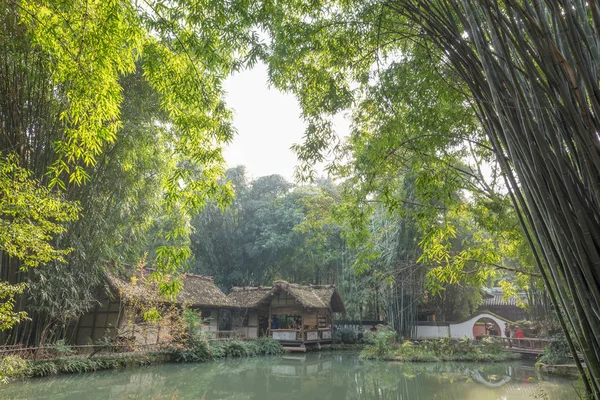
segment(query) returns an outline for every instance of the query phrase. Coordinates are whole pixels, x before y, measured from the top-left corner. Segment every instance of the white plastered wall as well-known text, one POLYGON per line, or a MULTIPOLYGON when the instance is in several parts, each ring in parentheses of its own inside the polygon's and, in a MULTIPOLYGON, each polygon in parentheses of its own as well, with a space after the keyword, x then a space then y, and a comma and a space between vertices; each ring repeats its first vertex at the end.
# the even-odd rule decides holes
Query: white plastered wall
POLYGON ((476 322, 483 318, 486 318, 494 321, 500 329, 500 337, 505 337, 504 332, 504 325, 506 321, 488 313, 480 313, 465 321, 460 323, 435 326, 427 325, 419 325, 417 326, 415 339, 431 339, 447 337, 448 336, 456 339, 465 338, 474 339, 473 332, 473 328, 476 322))

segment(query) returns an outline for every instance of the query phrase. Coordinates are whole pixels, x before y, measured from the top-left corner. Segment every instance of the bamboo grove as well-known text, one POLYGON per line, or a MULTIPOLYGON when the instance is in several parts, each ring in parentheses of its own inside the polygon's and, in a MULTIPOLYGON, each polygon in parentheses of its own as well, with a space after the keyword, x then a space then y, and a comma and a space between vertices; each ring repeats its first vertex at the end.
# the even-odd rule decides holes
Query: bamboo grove
POLYGON ((384 5, 415 22, 435 46, 441 49, 471 93, 477 113, 493 146, 514 198, 515 206, 523 217, 524 228, 531 240, 542 275, 561 315, 584 355, 589 373, 588 390, 600 397, 600 186, 597 181, 600 174, 600 96, 599 80, 600 66, 600 7, 597 2, 569 1, 504 1, 417 2, 392 1, 384 5))

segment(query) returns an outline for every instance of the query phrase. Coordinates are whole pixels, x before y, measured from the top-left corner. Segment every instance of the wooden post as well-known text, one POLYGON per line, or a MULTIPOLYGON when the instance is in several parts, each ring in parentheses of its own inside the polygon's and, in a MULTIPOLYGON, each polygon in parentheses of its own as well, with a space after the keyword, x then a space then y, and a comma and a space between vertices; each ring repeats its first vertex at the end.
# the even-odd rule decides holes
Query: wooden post
POLYGON ((304 329, 304 307, 302 307, 301 312, 301 322, 300 329, 301 337, 304 343, 304 340, 306 340, 304 329))
POLYGON ((267 337, 272 336, 272 329, 271 331, 272 323, 272 310, 271 303, 269 303, 269 314, 267 332, 267 337))

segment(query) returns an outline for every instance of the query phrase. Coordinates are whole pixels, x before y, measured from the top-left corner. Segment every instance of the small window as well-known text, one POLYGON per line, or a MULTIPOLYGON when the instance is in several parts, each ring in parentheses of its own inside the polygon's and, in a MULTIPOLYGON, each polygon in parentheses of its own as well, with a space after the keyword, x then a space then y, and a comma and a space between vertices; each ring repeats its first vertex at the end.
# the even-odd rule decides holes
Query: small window
POLYGON ((212 318, 212 314, 210 310, 201 310, 200 312, 200 316, 204 325, 209 325, 212 318))

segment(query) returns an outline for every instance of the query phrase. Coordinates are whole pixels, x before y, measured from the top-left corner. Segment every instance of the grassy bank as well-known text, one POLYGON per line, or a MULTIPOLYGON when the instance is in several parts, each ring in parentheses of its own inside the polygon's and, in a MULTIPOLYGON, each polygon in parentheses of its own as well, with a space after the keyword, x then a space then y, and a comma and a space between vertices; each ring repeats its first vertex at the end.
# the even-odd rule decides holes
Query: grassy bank
POLYGON ((372 336, 369 340, 369 344, 364 347, 360 354, 361 359, 374 359, 407 362, 430 362, 453 361, 498 362, 515 360, 520 358, 520 354, 503 351, 499 343, 489 340, 474 341, 467 339, 456 340, 448 338, 415 342, 408 340, 400 343, 396 341, 395 334, 384 331, 372 336))
POLYGON ((280 343, 270 338, 262 338, 255 340, 246 341, 238 340, 210 341, 206 340, 185 345, 179 344, 173 344, 165 347, 163 351, 142 353, 118 353, 107 355, 100 355, 93 357, 81 356, 59 357, 51 359, 37 360, 26 360, 19 357, 10 355, 0 359, 0 382, 5 383, 21 378, 40 377, 69 373, 79 373, 155 364, 169 362, 183 363, 188 362, 203 362, 222 358, 239 357, 247 357, 283 354, 283 349, 280 343))

